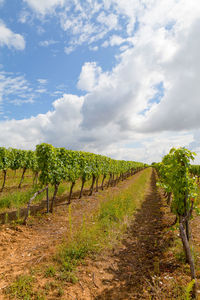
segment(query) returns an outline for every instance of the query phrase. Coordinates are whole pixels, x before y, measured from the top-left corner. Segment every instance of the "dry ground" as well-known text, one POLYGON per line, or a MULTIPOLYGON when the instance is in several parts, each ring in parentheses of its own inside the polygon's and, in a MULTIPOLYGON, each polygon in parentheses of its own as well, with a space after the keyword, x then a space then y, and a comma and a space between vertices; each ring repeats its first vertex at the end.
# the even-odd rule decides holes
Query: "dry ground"
MULTIPOLYGON (((35 267, 36 265, 49 259, 56 250, 56 248, 62 241, 64 236, 65 236, 69 233, 68 210, 68 205, 56 207, 53 215, 50 214, 31 218, 26 226, 20 225, 1 225, 0 230, 0 297, 4 299, 1 293, 5 286, 6 286, 18 275, 27 272, 31 267, 35 267)), ((74 199, 71 205, 71 211, 74 229, 82 221, 83 217, 94 213, 94 211, 98 209, 100 202, 111 194, 117 194, 122 190, 127 188, 129 185, 134 184, 135 179, 139 177, 141 172, 139 172, 127 180, 118 184, 116 187, 111 187, 107 190, 101 191, 89 197, 85 196, 81 199, 74 199)))
MULTIPOLYGON (((163 196, 156 186, 156 174, 152 170, 150 184, 146 191, 146 196, 141 208, 137 210, 131 224, 121 240, 111 249, 107 249, 92 258, 87 258, 84 263, 78 267, 78 273, 79 281, 75 284, 65 283, 63 296, 53 291, 44 299, 108 300, 151 299, 163 300, 168 299, 186 299, 183 295, 186 287, 190 280, 189 268, 181 260, 181 247, 176 247, 177 237, 177 231, 172 231, 170 227, 174 218, 167 207, 163 196)), ((56 207, 55 214, 31 219, 27 227, 1 225, 0 244, 0 299, 8 299, 3 293, 4 288, 19 274, 27 272, 30 268, 50 261, 58 245, 69 231, 68 220, 68 207, 56 207)), ((106 199, 109 193, 114 194, 132 184, 141 173, 138 173, 125 182, 120 183, 118 187, 114 187, 89 197, 74 201, 72 205, 72 216, 74 227, 78 226, 86 212, 90 214, 94 213, 102 199, 106 199)), ((200 217, 196 216, 192 223, 192 230, 197 266, 200 262, 200 217)), ((51 279, 41 279, 38 288, 40 288, 51 279)))

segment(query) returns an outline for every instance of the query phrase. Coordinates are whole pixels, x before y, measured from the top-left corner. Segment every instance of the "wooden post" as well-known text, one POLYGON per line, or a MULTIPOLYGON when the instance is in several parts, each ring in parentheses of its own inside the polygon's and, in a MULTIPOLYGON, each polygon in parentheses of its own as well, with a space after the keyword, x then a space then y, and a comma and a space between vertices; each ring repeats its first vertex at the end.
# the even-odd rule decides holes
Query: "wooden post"
POLYGON ((47 213, 49 213, 49 191, 47 186, 46 193, 46 199, 47 209, 47 213))

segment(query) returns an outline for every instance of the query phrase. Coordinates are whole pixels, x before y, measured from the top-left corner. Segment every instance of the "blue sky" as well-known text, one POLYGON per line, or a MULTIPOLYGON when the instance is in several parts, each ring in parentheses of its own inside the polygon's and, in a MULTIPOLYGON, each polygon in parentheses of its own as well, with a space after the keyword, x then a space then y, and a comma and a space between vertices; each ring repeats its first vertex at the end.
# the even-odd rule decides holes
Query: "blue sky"
MULTIPOLYGON (((3 103, 1 119, 10 118, 20 119, 35 116, 39 113, 44 113, 51 109, 52 102, 65 92, 73 94, 81 95, 85 93, 77 88, 77 82, 83 63, 89 61, 93 61, 98 62, 104 72, 112 69, 116 63, 115 55, 120 52, 118 47, 111 47, 107 48, 101 47, 102 39, 98 40, 89 47, 87 41, 80 46, 77 46, 72 53, 66 54, 64 48, 70 47, 70 43, 73 39, 70 33, 64 32, 60 25, 60 21, 57 15, 49 15, 48 17, 38 16, 33 17, 33 12, 27 2, 16 0, 4 1, 1 7, 1 13, 0 18, 9 29, 23 36, 26 45, 24 49, 20 51, 13 48, 9 49, 5 46, 1 48, 0 61, 3 70, 11 77, 23 76, 27 82, 30 92, 27 96, 26 100, 31 100, 24 105, 24 98, 18 93, 13 93, 6 98, 6 103, 3 103), (99 51, 92 50, 91 47, 100 47, 99 51), (46 82, 42 83, 41 79, 46 82)), ((114 29, 106 34, 107 38, 118 31, 114 29)), ((57 8, 59 14, 63 10, 57 8)), ((123 34, 123 19, 122 22, 122 30, 120 30, 123 34)), ((73 15, 73 5, 71 9, 73 15)))
POLYGON ((185 146, 199 153, 200 145, 198 141, 200 122, 199 114, 200 108, 199 95, 200 91, 199 76, 199 51, 200 5, 197 0, 188 1, 184 0, 173 1, 155 0, 81 0, 0 0, 0 138, 2 145, 29 149, 41 142, 49 142, 53 145, 105 154, 117 158, 130 159, 150 162, 158 160, 173 146, 185 146))
POLYGON ((84 45, 69 55, 64 52, 64 48, 68 45, 70 39, 70 35, 64 33, 60 26, 58 18, 55 16, 50 17, 50 19, 42 20, 35 18, 28 17, 27 23, 22 23, 19 18, 25 13, 30 14, 32 13, 27 4, 21 1, 12 0, 14 1, 5 1, 1 8, 1 19, 13 32, 20 33, 24 38, 26 42, 25 50, 19 51, 13 48, 1 47, 0 62, 4 71, 11 77, 23 76, 31 92, 27 96, 26 100, 32 99, 31 103, 24 104, 23 100, 18 93, 12 93, 3 104, 1 119, 10 118, 21 119, 36 115, 39 113, 44 113, 51 109, 51 104, 60 94, 69 93, 80 95, 84 93, 76 87, 81 68, 85 61, 98 61, 103 70, 109 70, 114 66, 115 62, 114 56, 117 52, 117 49, 107 49, 101 48, 101 51, 93 51, 84 45), (16 100, 16 104, 13 105, 13 100, 16 100), (23 102, 20 104, 20 99, 23 102))

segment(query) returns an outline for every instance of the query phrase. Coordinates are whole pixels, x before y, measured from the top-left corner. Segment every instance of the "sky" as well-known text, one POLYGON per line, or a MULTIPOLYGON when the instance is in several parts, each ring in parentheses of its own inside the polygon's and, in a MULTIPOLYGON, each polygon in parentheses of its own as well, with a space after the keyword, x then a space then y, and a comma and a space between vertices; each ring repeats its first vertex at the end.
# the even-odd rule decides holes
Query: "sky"
POLYGON ((150 163, 161 159, 173 147, 185 147, 197 153, 195 163, 200 163, 200 0, 41 0, 0 0, 0 146, 33 149, 38 144, 43 142, 50 143, 56 147, 93 152, 116 158, 150 163))

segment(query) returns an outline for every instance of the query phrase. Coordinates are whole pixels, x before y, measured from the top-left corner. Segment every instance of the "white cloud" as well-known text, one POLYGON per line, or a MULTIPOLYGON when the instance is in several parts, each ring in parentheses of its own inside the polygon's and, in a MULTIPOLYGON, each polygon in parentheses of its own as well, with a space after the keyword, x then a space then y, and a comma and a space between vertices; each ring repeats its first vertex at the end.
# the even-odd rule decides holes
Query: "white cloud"
POLYGON ((41 89, 36 89, 35 92, 42 94, 47 92, 47 90, 43 88, 41 89))
POLYGON ((126 0, 128 1, 120 0, 103 0, 105 9, 110 9, 110 8, 114 9, 117 13, 119 15, 126 17, 126 31, 129 36, 131 36, 134 30, 134 24, 136 23, 137 19, 140 15, 140 14, 144 12, 144 7, 148 5, 148 2, 144 1, 144 4, 143 1, 135 0, 126 0))
POLYGON ((40 78, 36 80, 39 82, 37 83, 41 83, 39 84, 44 85, 48 83, 48 81, 49 80, 40 78))
POLYGON ((88 48, 92 51, 98 51, 99 47, 97 46, 91 46, 88 48))
MULTIPOLYGON (((159 104, 152 106, 152 107, 144 119, 138 125, 142 131, 146 131, 150 132, 171 130, 172 131, 194 129, 200 127, 200 121, 199 117, 200 105, 199 99, 200 89, 199 81, 200 59, 199 51, 200 43, 199 35, 200 31, 200 19, 199 17, 195 19, 196 12, 195 10, 193 23, 188 21, 187 28, 185 28, 185 24, 178 20, 174 30, 174 40, 172 48, 170 45, 170 39, 166 36, 164 40, 159 39, 159 43, 157 49, 158 63, 160 63, 160 70, 163 75, 163 80, 167 86, 163 99, 159 104), (168 47, 171 47, 172 51, 168 50, 168 47)), ((198 4, 196 9, 198 12, 198 4)), ((187 11, 190 11, 189 6, 187 11)))
POLYGON ((69 46, 64 48, 64 52, 68 55, 74 51, 76 47, 72 46, 69 46))
MULTIPOLYGON (((137 53, 134 48, 128 50, 120 55, 120 62, 110 73, 101 73, 98 81, 93 90, 91 90, 89 94, 85 96, 85 99, 83 107, 83 122, 82 124, 84 128, 99 127, 112 122, 116 122, 122 130, 132 129, 132 122, 137 118, 137 114, 142 110, 146 108, 148 101, 155 93, 154 85, 158 83, 162 80, 162 77, 158 71, 152 69, 153 65, 147 66, 145 61, 140 57, 140 53, 137 53)), ((88 77, 88 84, 90 84, 90 80, 88 77)))
POLYGON ((134 48, 126 50, 118 57, 119 61, 118 65, 108 74, 102 73, 93 90, 88 75, 88 80, 84 77, 90 86, 90 93, 86 95, 82 111, 83 113, 83 120, 82 125, 84 128, 99 127, 112 122, 117 122, 122 130, 128 129, 146 132, 153 131, 185 129, 199 128, 200 124, 199 117, 199 103, 200 86, 198 81, 199 75, 199 54, 198 50, 200 45, 199 32, 199 15, 200 4, 196 1, 196 9, 193 13, 193 19, 191 16, 194 7, 188 2, 183 0, 177 2, 175 10, 174 7, 174 2, 170 0, 167 4, 163 1, 159 2, 154 1, 148 10, 145 10, 141 18, 142 25, 133 39, 134 48), (165 88, 165 96, 159 104, 149 102, 151 98, 155 97, 155 87, 162 81, 165 88), (167 26, 174 19, 174 26, 169 30, 167 26), (141 112, 148 107, 148 112, 142 115, 141 112), (184 17, 189 20, 186 24, 184 21, 184 17), (168 16, 166 9, 170 12, 168 16), (188 18, 188 12, 191 13, 188 18))
POLYGON ((34 103, 36 99, 41 96, 38 94, 48 93, 48 92, 45 86, 48 82, 47 79, 37 79, 37 83, 32 84, 28 81, 24 75, 17 74, 10 72, 6 72, 2 70, 1 72, 0 70, 0 102, 1 108, 0 106, 1 113, 5 113, 4 108, 5 104, 13 104, 18 106, 24 105, 22 104, 34 103))
POLYGON ((44 15, 48 13, 52 13, 57 6, 62 6, 64 4, 65 0, 32 0, 24 0, 33 10, 40 14, 44 15))
POLYGON ((28 149, 33 148, 37 144, 43 141, 51 143, 55 145, 63 145, 63 137, 67 138, 64 146, 70 145, 71 147, 75 147, 77 142, 74 138, 78 131, 78 125, 81 119, 80 108, 82 104, 83 99, 76 96, 70 95, 62 95, 64 96, 53 103, 54 110, 45 114, 40 114, 37 116, 29 119, 19 120, 13 120, 2 122, 0 122, 0 133, 1 145, 28 149))
POLYGON ((48 40, 40 41, 39 45, 43 47, 47 47, 51 45, 57 44, 59 42, 54 40, 50 39, 52 40, 48 40))
POLYGON ((43 19, 43 18, 53 14, 60 20, 61 27, 66 33, 69 38, 69 43, 65 50, 66 54, 69 54, 82 44, 86 44, 90 45, 104 38, 111 32, 113 33, 118 31, 127 37, 131 35, 133 31, 139 9, 142 9, 142 4, 140 4, 139 0, 127 0, 124 5, 124 1, 114 0, 101 1, 93 0, 78 1, 56 0, 42 0, 42 4, 40 0, 23 0, 36 12, 36 16, 43 19))
POLYGON ((29 96, 29 98, 27 99, 21 99, 17 98, 17 99, 10 100, 10 103, 16 105, 16 106, 20 106, 24 104, 34 103, 34 99, 33 98, 29 96))
POLYGON ((99 77, 102 71, 100 67, 99 68, 95 62, 90 62, 92 63, 85 63, 82 68, 81 72, 77 86, 80 89, 86 91, 92 91, 98 83, 99 77))
POLYGON ((192 132, 188 133, 175 133, 172 135, 159 133, 149 136, 133 133, 126 133, 119 131, 117 124, 108 124, 101 127, 98 131, 94 128, 89 130, 84 130, 80 128, 82 117, 81 109, 84 101, 84 97, 78 97, 74 95, 65 94, 53 103, 53 109, 45 114, 40 114, 35 117, 22 120, 13 120, 0 122, 0 135, 1 145, 28 149, 33 148, 37 144, 43 142, 51 143, 55 146, 64 146, 69 149, 79 149, 92 152, 104 154, 114 158, 148 162, 157 161, 168 152, 171 147, 178 147, 191 144, 194 140, 194 135, 192 132))
POLYGON ((112 46, 116 46, 117 45, 118 46, 125 42, 126 40, 119 36, 115 35, 113 35, 110 39, 110 45, 112 46))
POLYGON ((18 102, 20 99, 25 100, 22 98, 26 98, 29 95, 31 99, 32 91, 32 89, 29 84, 27 80, 21 75, 14 75, 13 73, 9 73, 2 71, 0 73, 0 102, 9 99, 7 98, 13 95, 16 97, 18 97, 18 102))
POLYGON ((6 46, 9 48, 14 48, 17 50, 24 50, 25 46, 25 41, 22 35, 18 34, 17 34, 13 32, 8 28, 6 26, 3 22, 3 21, 0 20, 0 46, 6 46))
POLYGON ((25 10, 22 10, 20 13, 19 18, 19 22, 23 24, 27 22, 31 16, 29 12, 25 10))
POLYGON ((105 12, 102 12, 98 15, 97 20, 97 21, 103 25, 106 25, 107 26, 109 30, 113 30, 114 29, 116 30, 118 26, 118 17, 117 15, 112 13, 110 14, 105 14, 105 12))
POLYGON ((130 48, 129 47, 129 45, 133 45, 133 38, 122 38, 121 36, 117 35, 113 35, 108 39, 110 40, 105 40, 103 44, 102 43, 102 47, 106 47, 105 48, 109 46, 119 46, 125 43, 127 43, 127 45, 122 46, 127 48, 126 49, 130 48))

